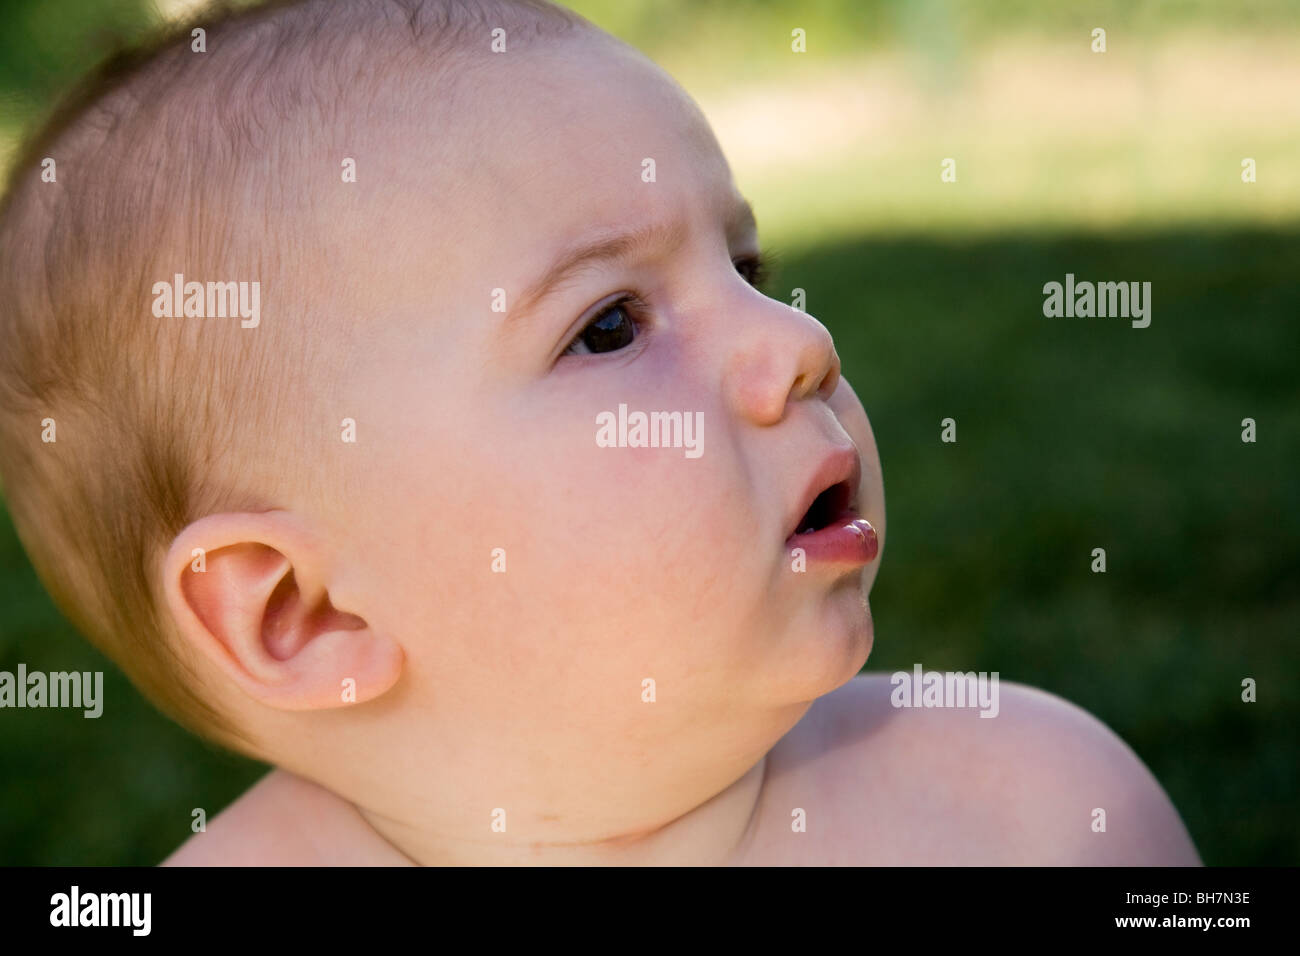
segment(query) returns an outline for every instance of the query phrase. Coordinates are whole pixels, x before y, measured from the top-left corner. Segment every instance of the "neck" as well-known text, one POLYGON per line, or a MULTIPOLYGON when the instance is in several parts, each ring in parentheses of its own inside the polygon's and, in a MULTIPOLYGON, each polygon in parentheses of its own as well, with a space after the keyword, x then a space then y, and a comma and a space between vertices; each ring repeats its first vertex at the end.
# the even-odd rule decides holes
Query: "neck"
POLYGON ((714 866, 741 865, 748 859, 760 821, 768 757, 764 756, 736 781, 704 803, 656 828, 589 840, 541 841, 521 839, 507 832, 491 833, 484 822, 482 837, 469 838, 442 830, 437 831, 359 806, 355 807, 370 831, 414 865, 507 865, 636 866, 681 865, 714 866))

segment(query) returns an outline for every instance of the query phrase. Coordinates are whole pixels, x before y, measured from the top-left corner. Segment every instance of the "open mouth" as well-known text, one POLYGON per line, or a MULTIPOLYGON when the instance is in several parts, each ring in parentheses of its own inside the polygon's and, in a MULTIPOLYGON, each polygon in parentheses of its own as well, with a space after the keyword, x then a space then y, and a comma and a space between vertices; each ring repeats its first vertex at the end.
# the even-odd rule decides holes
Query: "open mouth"
POLYGON ((820 464, 806 486, 805 496, 798 502, 806 508, 796 524, 787 516, 789 532, 783 549, 796 561, 806 561, 805 565, 791 569, 800 571, 812 566, 837 569, 860 568, 875 560, 879 552, 879 542, 875 529, 858 511, 860 505, 861 461, 855 448, 841 446, 833 450, 820 464))
POLYGON ((848 481, 842 481, 827 488, 818 495, 796 525, 796 534, 805 534, 818 531, 851 514, 853 490, 848 481))

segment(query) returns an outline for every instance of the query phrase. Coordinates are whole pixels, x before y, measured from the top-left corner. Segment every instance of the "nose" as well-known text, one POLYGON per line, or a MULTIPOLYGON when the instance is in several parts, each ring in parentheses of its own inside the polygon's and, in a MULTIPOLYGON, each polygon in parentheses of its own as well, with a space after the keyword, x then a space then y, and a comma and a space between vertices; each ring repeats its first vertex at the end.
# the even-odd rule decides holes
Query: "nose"
POLYGON ((754 300, 745 306, 734 327, 733 347, 727 362, 724 384, 729 401, 736 413, 760 425, 772 425, 782 421, 790 402, 812 397, 829 400, 839 383, 841 363, 828 330, 813 316, 756 293, 754 300))

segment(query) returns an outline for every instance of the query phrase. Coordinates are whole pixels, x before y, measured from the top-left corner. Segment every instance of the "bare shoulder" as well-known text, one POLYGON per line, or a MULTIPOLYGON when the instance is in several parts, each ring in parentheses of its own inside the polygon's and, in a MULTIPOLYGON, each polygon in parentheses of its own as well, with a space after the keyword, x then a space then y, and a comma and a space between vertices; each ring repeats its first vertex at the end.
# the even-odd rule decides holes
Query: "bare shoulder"
POLYGON ((298 822, 291 808, 318 799, 302 779, 280 770, 273 770, 207 823, 204 831, 195 834, 159 865, 166 866, 231 866, 310 865, 298 834, 298 822))
POLYGON ((1200 860, 1177 811, 1153 775, 1128 745, 1095 716, 1055 695, 1007 680, 998 682, 996 716, 981 717, 978 707, 895 707, 890 698, 895 689, 889 674, 866 674, 818 700, 803 721, 772 751, 769 775, 778 805, 800 799, 820 806, 820 834, 809 814, 805 845, 822 863, 920 865, 1200 865, 1200 860))
POLYGON ((365 865, 398 861, 384 855, 384 848, 349 803, 318 784, 278 768, 267 775, 207 823, 205 831, 192 836, 159 865, 164 866, 280 866, 365 865))

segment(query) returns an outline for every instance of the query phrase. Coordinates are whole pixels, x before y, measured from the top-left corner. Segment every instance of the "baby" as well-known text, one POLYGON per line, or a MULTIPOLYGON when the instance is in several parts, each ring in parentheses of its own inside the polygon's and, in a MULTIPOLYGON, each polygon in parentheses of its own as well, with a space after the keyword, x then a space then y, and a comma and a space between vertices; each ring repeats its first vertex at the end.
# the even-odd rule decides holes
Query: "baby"
MULTIPOLYGON (((1051 694, 1003 682, 994 720, 968 708, 903 708, 888 675, 860 675, 874 640, 868 600, 885 542, 885 503, 877 445, 824 325, 763 292, 757 225, 699 108, 659 67, 573 13, 540 0, 305 0, 210 15, 110 64, 78 90, 18 161, 0 218, 0 454, 6 498, 21 538, 57 603, 166 714, 206 739, 276 768, 164 862, 189 865, 584 864, 1198 864, 1197 854, 1172 804, 1136 755, 1098 720, 1051 694)), ((189 804, 174 823, 188 835, 189 804)))

